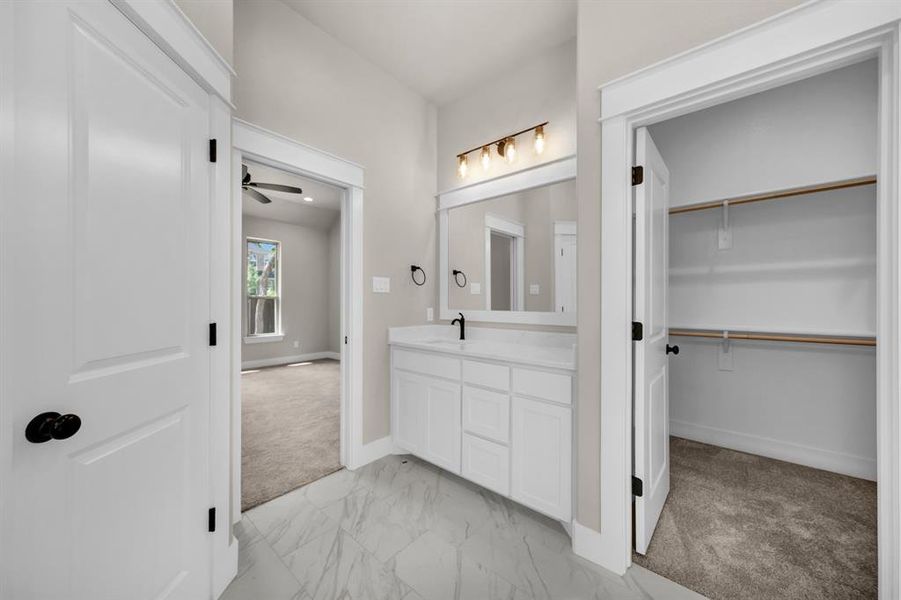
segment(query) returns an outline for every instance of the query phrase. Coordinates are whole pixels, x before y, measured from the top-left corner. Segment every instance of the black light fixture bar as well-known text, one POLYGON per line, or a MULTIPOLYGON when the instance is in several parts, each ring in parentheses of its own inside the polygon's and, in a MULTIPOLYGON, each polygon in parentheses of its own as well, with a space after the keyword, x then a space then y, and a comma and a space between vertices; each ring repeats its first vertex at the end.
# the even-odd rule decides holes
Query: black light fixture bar
POLYGON ((484 147, 488 147, 529 132, 544 126, 548 125, 548 121, 535 125, 512 134, 505 135, 495 140, 479 145, 464 152, 458 154, 456 158, 461 158, 473 152, 481 150, 484 147))

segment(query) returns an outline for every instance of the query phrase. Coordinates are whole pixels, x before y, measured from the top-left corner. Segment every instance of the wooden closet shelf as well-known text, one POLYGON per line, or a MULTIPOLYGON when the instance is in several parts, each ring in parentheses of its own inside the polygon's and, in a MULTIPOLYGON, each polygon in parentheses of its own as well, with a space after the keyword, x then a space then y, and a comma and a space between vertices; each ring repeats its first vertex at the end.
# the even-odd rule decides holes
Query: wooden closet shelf
POLYGON ((722 207, 727 201, 730 206, 798 196, 821 192, 875 184, 877 180, 876 176, 867 176, 807 186, 786 189, 707 202, 670 208, 668 214, 677 214, 722 207))
MULTIPOLYGON (((835 345, 870 346, 876 346, 876 338, 868 337, 846 337, 826 336, 783 334, 756 332, 736 332, 728 331, 728 340, 748 340, 805 343, 815 343, 835 345)), ((668 333, 672 336, 709 338, 714 339, 725 339, 724 331, 691 329, 670 329, 668 333)))

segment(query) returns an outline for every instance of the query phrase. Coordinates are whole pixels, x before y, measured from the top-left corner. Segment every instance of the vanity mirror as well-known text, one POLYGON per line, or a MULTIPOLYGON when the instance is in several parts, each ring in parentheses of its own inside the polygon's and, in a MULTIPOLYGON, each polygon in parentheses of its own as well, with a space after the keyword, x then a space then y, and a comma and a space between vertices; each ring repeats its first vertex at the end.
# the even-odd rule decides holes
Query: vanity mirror
POLYGON ((536 167, 450 191, 439 196, 440 311, 441 319, 448 319, 461 312, 474 321, 556 325, 576 325, 576 278, 577 204, 575 180, 575 157, 569 157, 536 167))

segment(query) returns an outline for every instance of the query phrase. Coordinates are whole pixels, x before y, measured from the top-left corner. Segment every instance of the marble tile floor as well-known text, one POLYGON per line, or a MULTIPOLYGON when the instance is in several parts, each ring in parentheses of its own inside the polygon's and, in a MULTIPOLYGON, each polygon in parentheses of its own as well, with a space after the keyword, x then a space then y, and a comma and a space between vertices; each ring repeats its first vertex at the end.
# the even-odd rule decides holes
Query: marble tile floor
POLYGON ((235 531, 240 544, 238 574, 220 600, 689 600, 703 597, 635 565, 622 578, 572 554, 569 537, 557 522, 411 456, 389 456, 355 471, 342 470, 245 512, 235 531))

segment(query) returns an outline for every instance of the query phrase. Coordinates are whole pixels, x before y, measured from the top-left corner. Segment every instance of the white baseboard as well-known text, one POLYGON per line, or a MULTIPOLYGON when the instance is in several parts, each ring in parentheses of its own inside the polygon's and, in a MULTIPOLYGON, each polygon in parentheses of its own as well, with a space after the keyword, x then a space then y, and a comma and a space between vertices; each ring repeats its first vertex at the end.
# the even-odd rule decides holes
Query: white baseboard
POLYGON ((622 547, 605 538, 600 532, 585 526, 573 519, 572 524, 572 549, 575 554, 585 559, 609 570, 618 575, 622 576, 628 568, 630 563, 627 553, 623 551, 622 547))
POLYGON ((242 370, 265 367, 322 359, 329 359, 340 360, 340 352, 323 351, 290 356, 286 356, 266 359, 243 361, 241 366, 242 370))
POLYGON ((396 449, 394 445, 392 436, 389 435, 364 445, 359 448, 357 452, 353 453, 353 464, 346 465, 348 469, 354 470, 390 454, 396 453, 396 449))
POLYGON ((731 449, 807 466, 854 477, 875 481, 877 473, 876 460, 863 457, 810 447, 759 436, 684 422, 670 420, 670 434, 674 436, 731 449))

